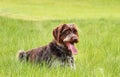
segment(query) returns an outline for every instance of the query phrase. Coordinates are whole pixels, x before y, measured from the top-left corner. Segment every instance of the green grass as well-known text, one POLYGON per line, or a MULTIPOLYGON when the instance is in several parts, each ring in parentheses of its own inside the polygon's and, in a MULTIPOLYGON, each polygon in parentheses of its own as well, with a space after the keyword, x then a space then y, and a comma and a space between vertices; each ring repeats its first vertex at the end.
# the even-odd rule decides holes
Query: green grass
POLYGON ((115 17, 120 18, 120 0, 58 0, 60 1, 52 0, 34 0, 0 0, 0 15, 2 16, 6 16, 14 18, 22 19, 39 20, 46 20, 67 19, 80 19, 103 18, 113 18, 115 17))
POLYGON ((0 17, 0 77, 39 77, 37 76, 44 77, 119 77, 120 75, 120 34, 120 24, 119 19, 96 19, 82 20, 84 19, 78 20, 65 20, 37 21, 28 21, 12 19, 8 18, 0 17), (78 47, 79 52, 78 54, 74 56, 77 69, 76 70, 72 70, 68 68, 55 68, 57 69, 48 68, 45 66, 42 67, 38 65, 36 65, 29 63, 22 63, 18 61, 16 61, 16 54, 19 49, 23 49, 27 50, 33 48, 48 44, 53 38, 51 33, 53 28, 57 26, 61 23, 70 23, 73 22, 77 24, 80 30, 79 29, 80 39, 80 43, 77 44, 77 49, 78 47))
POLYGON ((0 0, 0 77, 120 77, 120 9, 119 11, 120 5, 120 0, 66 0, 59 0, 61 1, 51 0, 49 1, 47 0, 0 0), (80 42, 76 45, 79 51, 78 55, 74 55, 75 59, 76 66, 77 70, 72 70, 69 68, 48 68, 45 66, 42 67, 38 65, 16 61, 16 54, 18 50, 22 49, 26 50, 34 48, 48 44, 53 38, 52 33, 53 28, 57 26, 62 23, 74 23, 78 25, 80 38, 80 42))

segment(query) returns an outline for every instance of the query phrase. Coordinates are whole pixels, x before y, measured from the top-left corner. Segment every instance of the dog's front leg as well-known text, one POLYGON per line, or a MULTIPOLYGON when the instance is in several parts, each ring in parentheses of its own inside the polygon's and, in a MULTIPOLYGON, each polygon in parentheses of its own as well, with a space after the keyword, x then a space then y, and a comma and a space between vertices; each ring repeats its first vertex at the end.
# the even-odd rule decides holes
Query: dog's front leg
POLYGON ((72 57, 68 57, 68 64, 72 69, 76 70, 76 67, 74 62, 74 58, 71 56, 72 57))

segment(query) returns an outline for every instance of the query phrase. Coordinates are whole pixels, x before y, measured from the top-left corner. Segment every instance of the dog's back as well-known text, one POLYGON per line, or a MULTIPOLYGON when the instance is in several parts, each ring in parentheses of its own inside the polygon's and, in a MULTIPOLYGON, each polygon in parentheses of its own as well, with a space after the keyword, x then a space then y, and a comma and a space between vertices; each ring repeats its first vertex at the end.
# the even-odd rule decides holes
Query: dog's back
POLYGON ((21 61, 29 61, 33 62, 34 61, 35 62, 40 60, 41 57, 42 59, 43 52, 43 50, 45 54, 45 50, 46 46, 44 46, 42 47, 34 48, 34 49, 26 51, 22 50, 19 50, 17 54, 17 59, 21 61))

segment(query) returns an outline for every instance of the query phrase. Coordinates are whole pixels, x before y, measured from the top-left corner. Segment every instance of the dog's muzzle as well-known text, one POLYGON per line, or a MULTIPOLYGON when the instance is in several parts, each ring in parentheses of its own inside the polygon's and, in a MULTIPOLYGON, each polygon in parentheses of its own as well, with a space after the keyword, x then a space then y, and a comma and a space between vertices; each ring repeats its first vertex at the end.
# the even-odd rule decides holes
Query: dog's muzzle
POLYGON ((76 43, 78 42, 78 36, 72 33, 68 35, 67 35, 65 39, 64 38, 63 42, 67 42, 76 43))

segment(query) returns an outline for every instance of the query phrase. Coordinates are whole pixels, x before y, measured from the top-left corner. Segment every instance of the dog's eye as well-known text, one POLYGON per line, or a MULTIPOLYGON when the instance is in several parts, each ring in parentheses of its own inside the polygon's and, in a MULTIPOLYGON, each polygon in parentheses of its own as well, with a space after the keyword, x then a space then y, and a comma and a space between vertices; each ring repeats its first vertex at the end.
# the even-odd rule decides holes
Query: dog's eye
POLYGON ((65 36, 69 34, 69 31, 65 31, 61 33, 61 37, 62 35, 65 36))
POLYGON ((66 35, 69 34, 69 31, 66 31, 65 33, 66 35))
POLYGON ((77 32, 77 30, 72 30, 74 31, 72 32, 76 34, 77 32))

